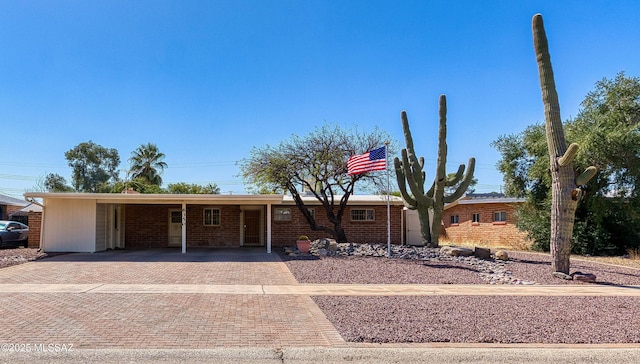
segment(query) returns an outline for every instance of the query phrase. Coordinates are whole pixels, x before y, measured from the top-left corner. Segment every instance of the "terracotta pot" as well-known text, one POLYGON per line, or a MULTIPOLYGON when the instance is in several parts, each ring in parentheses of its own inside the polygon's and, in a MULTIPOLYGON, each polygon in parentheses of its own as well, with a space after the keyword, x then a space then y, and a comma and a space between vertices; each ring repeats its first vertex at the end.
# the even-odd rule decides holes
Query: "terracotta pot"
POLYGON ((306 254, 309 253, 311 241, 309 240, 297 240, 296 243, 296 245, 300 253, 306 254))

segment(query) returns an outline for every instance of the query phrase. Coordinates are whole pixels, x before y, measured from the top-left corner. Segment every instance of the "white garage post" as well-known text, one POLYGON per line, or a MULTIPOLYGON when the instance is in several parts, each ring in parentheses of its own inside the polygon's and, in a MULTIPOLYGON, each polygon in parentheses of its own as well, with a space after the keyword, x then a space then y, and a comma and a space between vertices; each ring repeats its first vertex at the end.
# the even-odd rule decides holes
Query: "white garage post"
POLYGON ((272 229, 271 220, 271 204, 267 203, 266 209, 267 207, 267 253, 271 253, 272 236, 271 227, 272 229))
POLYGON ((182 217, 181 233, 182 253, 186 253, 186 204, 184 201, 182 204, 182 211, 181 209, 182 217))

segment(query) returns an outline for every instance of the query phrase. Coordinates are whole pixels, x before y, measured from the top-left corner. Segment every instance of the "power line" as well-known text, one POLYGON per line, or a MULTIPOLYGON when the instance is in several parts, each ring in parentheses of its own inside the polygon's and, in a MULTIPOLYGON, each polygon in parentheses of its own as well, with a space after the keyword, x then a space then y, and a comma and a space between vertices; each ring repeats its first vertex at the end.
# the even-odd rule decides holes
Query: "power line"
POLYGON ((0 174, 0 179, 18 180, 27 181, 37 181, 39 177, 29 176, 20 175, 6 174, 0 174))

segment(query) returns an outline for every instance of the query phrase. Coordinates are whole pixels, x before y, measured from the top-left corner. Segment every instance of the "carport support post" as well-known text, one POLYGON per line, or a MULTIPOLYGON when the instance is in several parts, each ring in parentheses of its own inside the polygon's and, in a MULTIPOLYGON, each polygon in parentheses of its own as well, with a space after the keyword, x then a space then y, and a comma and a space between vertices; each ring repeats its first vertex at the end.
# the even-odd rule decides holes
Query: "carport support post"
POLYGON ((186 204, 184 201, 182 204, 182 208, 181 212, 182 216, 181 235, 182 253, 185 254, 186 252, 186 204))
POLYGON ((269 203, 268 202, 266 207, 267 213, 267 253, 271 254, 271 247, 272 241, 271 236, 272 234, 271 229, 272 231, 271 218, 272 220, 271 213, 271 204, 269 203))

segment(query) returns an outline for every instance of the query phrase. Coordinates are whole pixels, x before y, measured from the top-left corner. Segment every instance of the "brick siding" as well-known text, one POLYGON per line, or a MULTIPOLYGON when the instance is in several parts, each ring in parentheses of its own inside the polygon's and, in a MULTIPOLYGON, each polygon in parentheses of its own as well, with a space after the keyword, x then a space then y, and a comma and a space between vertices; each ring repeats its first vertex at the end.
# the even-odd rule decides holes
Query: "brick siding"
POLYGON ((4 215, 2 218, 2 220, 6 220, 10 217, 8 216, 11 215, 25 207, 23 206, 9 205, 5 205, 4 214, 4 215))
POLYGON ((125 218, 125 248, 158 248, 167 246, 169 237, 168 230, 169 217, 168 212, 170 208, 175 208, 180 209, 182 205, 126 205, 124 210, 125 218))
POLYGON ((445 237, 452 242, 471 241, 482 242, 497 245, 507 244, 509 245, 526 244, 526 234, 517 229, 515 225, 517 205, 505 203, 479 203, 477 204, 459 204, 444 211, 443 216, 443 223, 445 231, 445 237), (506 222, 494 222, 494 212, 500 212, 502 211, 506 212, 506 222), (474 212, 480 214, 480 223, 473 223, 472 220, 474 212), (458 215, 458 224, 451 224, 451 215, 458 215))
POLYGON ((239 206, 231 205, 215 206, 193 205, 187 205, 187 240, 188 246, 197 247, 236 247, 240 246, 240 217, 241 211, 239 206), (220 226, 205 226, 203 216, 205 208, 209 208, 220 209, 220 226))
MULTIPOLYGON (((209 206, 205 205, 187 205, 187 227, 186 234, 188 247, 240 247, 240 239, 241 207, 236 205, 209 206), (203 226, 203 212, 205 208, 220 208, 221 226, 203 226)), ((168 246, 169 235, 169 209, 181 209, 181 205, 137 205, 131 204, 125 206, 125 248, 159 248, 168 246)), ((360 243, 387 243, 387 211, 386 206, 351 206, 346 209, 343 219, 343 226, 349 242, 360 243), (375 221, 351 221, 351 209, 374 209, 375 221)), ((292 246, 300 235, 308 235, 312 240, 331 236, 321 231, 311 231, 308 224, 296 206, 292 206, 272 206, 272 219, 275 215, 273 209, 282 207, 289 208, 292 215, 291 221, 272 221, 272 246, 292 246)), ((391 206, 391 238, 393 243, 399 243, 401 239, 401 218, 402 206, 391 206)), ((317 222, 330 226, 321 206, 315 206, 317 222)), ((266 223, 264 223, 263 240, 266 245, 266 223)))
MULTIPOLYGON (((358 243, 387 243, 387 208, 385 204, 384 206, 350 206, 346 208, 342 221, 346 236, 349 242, 358 243), (351 221, 351 209, 373 209, 375 221, 351 221)), ((277 208, 288 208, 291 212, 291 221, 272 221, 272 246, 292 246, 300 235, 306 235, 312 240, 321 238, 330 237, 330 234, 322 231, 312 231, 297 206, 294 205, 272 206, 272 217, 275 216, 274 210, 277 208)), ((402 206, 391 206, 391 239, 392 243, 400 243, 401 239, 401 220, 402 206)), ((314 206, 315 212, 315 217, 318 224, 333 227, 329 222, 322 206, 314 206)))

